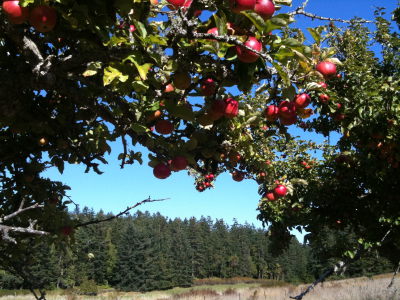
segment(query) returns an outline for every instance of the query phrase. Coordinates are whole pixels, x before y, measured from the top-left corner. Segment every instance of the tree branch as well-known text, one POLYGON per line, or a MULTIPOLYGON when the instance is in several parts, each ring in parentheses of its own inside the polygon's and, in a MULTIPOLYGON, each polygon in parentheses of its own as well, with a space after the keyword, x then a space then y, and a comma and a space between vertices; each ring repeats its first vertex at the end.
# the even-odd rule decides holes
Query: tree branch
POLYGON ((4 225, 0 225, 0 232, 2 232, 3 239, 10 242, 15 244, 17 243, 15 239, 9 235, 10 232, 23 233, 27 233, 37 235, 47 235, 50 233, 49 232, 38 230, 33 229, 33 225, 34 226, 36 222, 32 222, 27 228, 23 227, 17 227, 4 225))
POLYGON ((332 18, 320 16, 305 11, 305 5, 306 5, 308 1, 305 1, 302 5, 295 10, 291 12, 287 13, 292 16, 297 15, 303 15, 312 19, 312 20, 316 19, 321 20, 336 22, 346 23, 350 24, 355 23, 373 23, 373 21, 365 20, 366 19, 347 20, 336 18, 332 18))
POLYGON ((23 207, 25 200, 23 200, 22 199, 21 204, 18 210, 8 215, 1 218, 0 219, 0 224, 1 224, 10 219, 26 211, 38 208, 42 208, 45 206, 43 205, 38 204, 40 203, 36 203, 28 207, 23 208, 23 207))
POLYGON ((390 288, 393 286, 395 278, 400 269, 400 260, 398 264, 398 265, 395 271, 389 284, 387 288, 389 289, 390 288))
POLYGON ((96 219, 86 222, 75 225, 75 228, 82 227, 94 224, 96 224, 109 221, 120 217, 123 215, 127 214, 129 211, 143 204, 147 203, 164 201, 169 199, 170 198, 160 199, 151 199, 150 197, 148 198, 143 200, 131 206, 126 208, 125 210, 121 212, 116 215, 103 219, 96 219))

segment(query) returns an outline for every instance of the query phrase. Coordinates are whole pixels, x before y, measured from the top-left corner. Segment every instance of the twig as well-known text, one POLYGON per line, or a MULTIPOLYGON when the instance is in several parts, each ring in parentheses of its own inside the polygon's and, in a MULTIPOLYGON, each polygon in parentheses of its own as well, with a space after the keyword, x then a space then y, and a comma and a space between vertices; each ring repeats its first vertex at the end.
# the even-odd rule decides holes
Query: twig
POLYGON ((310 18, 314 20, 315 19, 328 21, 346 23, 350 23, 348 24, 357 23, 373 23, 373 21, 365 20, 366 19, 347 20, 336 18, 332 18, 320 16, 305 11, 303 6, 301 6, 294 10, 294 11, 287 13, 292 16, 297 15, 303 15, 310 18))
POLYGON ((96 219, 86 222, 75 225, 75 228, 96 224, 112 220, 121 216, 128 213, 131 210, 143 204, 147 203, 164 201, 169 199, 170 198, 160 199, 151 199, 150 197, 148 198, 143 200, 131 206, 126 208, 125 210, 121 212, 116 215, 103 219, 96 219))
POLYGON ((1 218, 0 219, 0 224, 1 224, 10 219, 26 211, 38 208, 42 208, 45 206, 38 204, 40 203, 36 203, 28 207, 23 208, 24 203, 24 199, 23 201, 22 199, 21 204, 18 210, 8 215, 1 218))
POLYGON ((400 269, 400 260, 398 264, 398 265, 395 271, 389 284, 387 288, 389 289, 390 288, 393 286, 395 278, 400 269))

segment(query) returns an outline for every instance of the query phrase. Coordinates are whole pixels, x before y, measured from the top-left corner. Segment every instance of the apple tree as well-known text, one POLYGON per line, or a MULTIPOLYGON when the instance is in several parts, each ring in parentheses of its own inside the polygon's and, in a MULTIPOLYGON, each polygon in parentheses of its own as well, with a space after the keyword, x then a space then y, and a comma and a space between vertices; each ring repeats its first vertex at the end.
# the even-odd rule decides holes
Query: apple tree
POLYGON ((120 141, 124 149, 119 155, 121 169, 133 163, 142 163, 142 153, 137 150, 138 144, 149 149, 149 165, 157 178, 164 179, 185 168, 194 176, 196 189, 201 192, 213 186, 219 174, 230 171, 233 180, 254 179, 260 184, 260 219, 271 224, 272 233, 284 245, 289 229, 301 226, 314 235, 320 226, 352 226, 365 247, 378 243, 382 233, 390 230, 390 246, 398 235, 399 215, 398 188, 399 107, 398 84, 398 36, 391 31, 389 22, 378 15, 376 32, 370 33, 361 25, 365 20, 348 21, 316 16, 305 11, 307 2, 287 13, 281 13, 282 6, 291 6, 291 0, 232 0, 228 1, 188 0, 117 0, 111 1, 89 0, 4 0, 0 16, 1 69, 0 110, 0 230, 3 240, 2 253, 11 253, 1 263, 8 263, 27 249, 24 238, 36 237, 64 243, 73 237, 74 228, 81 226, 78 220, 71 220, 66 209, 70 201, 67 196, 68 187, 43 176, 43 170, 56 167, 62 173, 65 164, 84 164, 87 172, 102 173, 101 165, 107 163, 104 155, 111 151, 110 142, 120 141), (296 127, 328 136, 342 134, 338 144, 318 143, 291 135, 289 128, 296 127), (298 14, 328 21, 327 25, 307 29, 315 41, 307 43, 304 32, 292 26, 298 14), (371 39, 383 46, 383 60, 376 59, 368 47, 371 39), (335 27, 334 21, 349 23, 344 29, 335 27))

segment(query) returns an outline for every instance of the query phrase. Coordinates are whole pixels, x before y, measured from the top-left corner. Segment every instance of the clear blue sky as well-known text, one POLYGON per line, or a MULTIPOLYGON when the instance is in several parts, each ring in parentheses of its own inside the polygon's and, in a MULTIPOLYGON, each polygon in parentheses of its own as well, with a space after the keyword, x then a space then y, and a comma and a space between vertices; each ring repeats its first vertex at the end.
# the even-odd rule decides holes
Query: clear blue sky
MULTIPOLYGON (((84 174, 84 166, 78 165, 66 165, 64 174, 60 175, 57 170, 50 170, 44 175, 56 180, 60 180, 72 188, 69 194, 76 203, 82 208, 86 206, 99 210, 116 213, 135 203, 148 197, 156 199, 161 198, 170 198, 170 200, 142 205, 139 209, 154 212, 159 212, 164 215, 172 218, 176 217, 187 218, 191 217, 210 216, 214 219, 221 218, 231 224, 234 217, 241 223, 248 222, 260 227, 261 223, 256 219, 257 213, 256 209, 259 199, 256 182, 249 180, 245 180, 239 183, 232 180, 230 174, 223 174, 217 178, 215 189, 210 189, 202 193, 196 191, 193 184, 193 178, 187 175, 185 171, 174 173, 167 179, 161 180, 154 178, 151 168, 147 166, 147 161, 142 165, 137 164, 120 169, 116 157, 121 150, 120 144, 112 144, 113 153, 107 158, 110 164, 100 167, 105 172, 102 176, 92 172, 88 174, 84 174)), ((307 7, 307 11, 323 16, 347 19, 357 16, 367 19, 372 19, 375 6, 383 6, 389 8, 389 12, 393 11, 397 4, 397 0, 310 0, 307 7)), ((298 26, 304 28, 327 23, 314 21, 299 15, 298 20, 298 26)), ((297 7, 302 1, 294 0, 293 7, 297 7)), ((303 138, 316 138, 303 135, 303 138)), ((147 159, 146 151, 143 158, 147 159)))

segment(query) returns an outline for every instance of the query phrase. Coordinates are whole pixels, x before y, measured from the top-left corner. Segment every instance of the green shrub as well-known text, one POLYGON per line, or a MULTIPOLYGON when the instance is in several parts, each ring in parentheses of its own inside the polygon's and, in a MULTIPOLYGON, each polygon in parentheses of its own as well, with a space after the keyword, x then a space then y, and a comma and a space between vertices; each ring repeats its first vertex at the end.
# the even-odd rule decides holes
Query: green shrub
POLYGON ((77 289, 78 294, 85 295, 96 296, 98 293, 98 288, 94 280, 92 280, 84 279, 81 284, 77 289))

